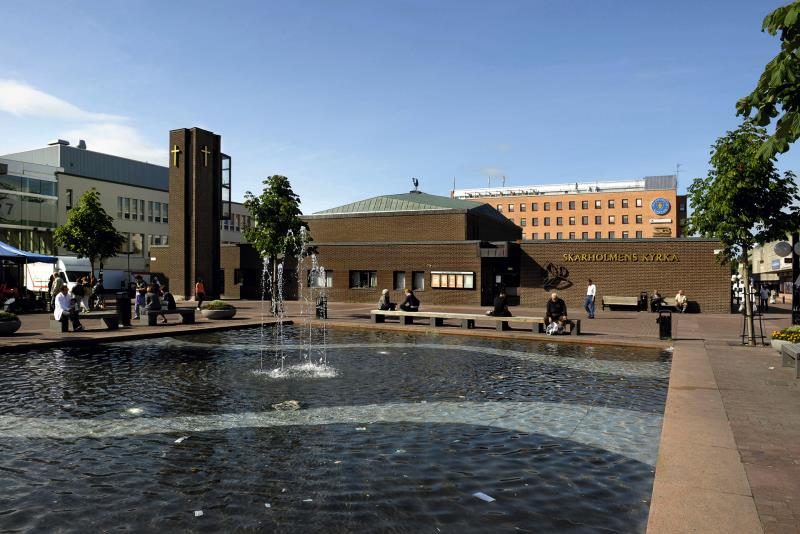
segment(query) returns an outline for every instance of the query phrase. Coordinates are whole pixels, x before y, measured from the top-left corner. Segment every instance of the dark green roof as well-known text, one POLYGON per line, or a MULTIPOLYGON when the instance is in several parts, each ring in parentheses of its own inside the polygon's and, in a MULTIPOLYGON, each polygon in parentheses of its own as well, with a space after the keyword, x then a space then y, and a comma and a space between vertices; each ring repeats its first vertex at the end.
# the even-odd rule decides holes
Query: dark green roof
POLYGON ((404 193, 406 194, 384 195, 362 200, 348 204, 314 213, 318 215, 362 214, 443 210, 470 210, 480 207, 479 203, 447 197, 422 193, 404 193))

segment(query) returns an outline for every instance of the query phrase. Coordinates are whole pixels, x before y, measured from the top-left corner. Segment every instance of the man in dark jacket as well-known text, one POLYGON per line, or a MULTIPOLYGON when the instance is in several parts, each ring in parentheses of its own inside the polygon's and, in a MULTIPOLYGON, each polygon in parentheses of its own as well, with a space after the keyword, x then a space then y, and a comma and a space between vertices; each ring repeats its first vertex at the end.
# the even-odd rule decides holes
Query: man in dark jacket
POLYGON ((545 324, 548 325, 554 321, 558 321, 559 323, 563 323, 567 321, 567 308, 565 302, 558 295, 555 291, 551 293, 550 298, 547 303, 545 318, 545 324))
POLYGON ((497 297, 495 297, 493 304, 493 309, 486 315, 502 317, 508 317, 512 315, 508 309, 507 298, 505 291, 501 291, 497 297))
POLYGON ((406 289, 406 297, 403 303, 398 307, 404 311, 411 311, 415 312, 419 310, 420 302, 414 295, 412 289, 406 289))

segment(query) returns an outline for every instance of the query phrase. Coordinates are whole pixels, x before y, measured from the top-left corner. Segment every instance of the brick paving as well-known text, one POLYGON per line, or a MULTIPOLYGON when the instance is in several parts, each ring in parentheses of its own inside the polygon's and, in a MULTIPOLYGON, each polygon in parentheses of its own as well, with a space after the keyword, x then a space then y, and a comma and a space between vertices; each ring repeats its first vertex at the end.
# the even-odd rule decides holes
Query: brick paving
MULTIPOLYGON (((777 352, 769 347, 746 347, 740 346, 741 316, 725 314, 673 314, 673 341, 659 341, 655 313, 598 310, 596 319, 588 320, 582 310, 572 310, 571 317, 582 320, 583 336, 547 337, 547 341, 655 346, 674 346, 675 350, 648 532, 735 532, 800 533, 800 380, 794 380, 791 369, 782 367, 777 352)), ((237 317, 229 321, 210 321, 198 316, 196 325, 180 325, 177 317, 170 317, 170 325, 144 326, 135 321, 133 327, 106 331, 100 321, 86 322, 86 332, 63 334, 49 331, 49 314, 22 315, 22 329, 13 336, 0 338, 0 353, 70 344, 89 344, 101 341, 187 334, 217 329, 250 327, 262 323, 262 305, 255 301, 235 301, 237 317)), ((329 324, 333 326, 425 332, 433 330, 427 325, 402 326, 393 322, 374 326, 369 319, 370 304, 332 303, 329 307, 329 324)), ((454 326, 435 329, 440 334, 512 338, 545 336, 522 331, 498 332, 486 325, 468 332, 454 326)), ((789 325, 787 306, 778 305, 764 316, 764 334, 789 325)), ((425 310, 480 313, 483 309, 467 306, 424 306, 425 310)), ((291 302, 287 304, 287 320, 299 319, 300 304, 291 302)), ((515 315, 542 316, 542 309, 512 308, 515 315)))

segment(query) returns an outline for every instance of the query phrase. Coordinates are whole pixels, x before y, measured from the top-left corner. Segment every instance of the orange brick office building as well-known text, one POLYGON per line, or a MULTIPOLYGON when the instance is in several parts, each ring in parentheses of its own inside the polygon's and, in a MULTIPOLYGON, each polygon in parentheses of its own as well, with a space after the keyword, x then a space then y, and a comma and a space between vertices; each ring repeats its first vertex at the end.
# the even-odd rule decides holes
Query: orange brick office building
POLYGON ((597 239, 658 238, 681 237, 681 226, 687 214, 686 196, 677 195, 677 178, 673 176, 649 176, 639 180, 594 182, 581 183, 453 190, 451 197, 490 204, 521 228, 524 239, 532 240, 569 239, 597 239))

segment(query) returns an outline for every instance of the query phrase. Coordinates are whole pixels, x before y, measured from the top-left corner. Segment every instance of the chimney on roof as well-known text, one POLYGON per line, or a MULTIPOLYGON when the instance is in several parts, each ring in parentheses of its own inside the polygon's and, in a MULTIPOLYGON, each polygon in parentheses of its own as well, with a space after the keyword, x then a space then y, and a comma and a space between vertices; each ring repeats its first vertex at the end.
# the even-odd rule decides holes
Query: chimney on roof
POLYGON ((69 142, 65 140, 61 139, 58 139, 47 144, 50 146, 61 145, 65 146, 69 146, 69 142))
POLYGON ((86 150, 87 148, 87 146, 85 140, 81 139, 78 144, 77 147, 79 149, 86 150))

